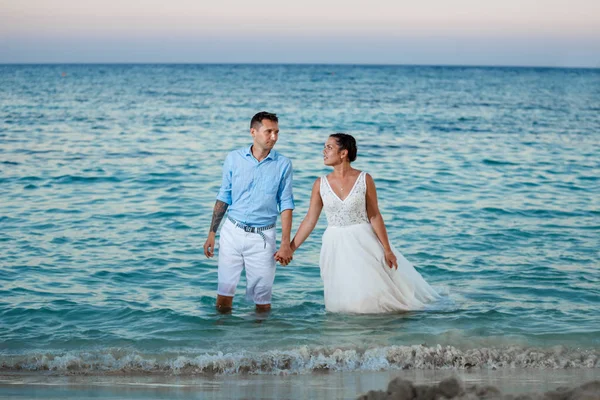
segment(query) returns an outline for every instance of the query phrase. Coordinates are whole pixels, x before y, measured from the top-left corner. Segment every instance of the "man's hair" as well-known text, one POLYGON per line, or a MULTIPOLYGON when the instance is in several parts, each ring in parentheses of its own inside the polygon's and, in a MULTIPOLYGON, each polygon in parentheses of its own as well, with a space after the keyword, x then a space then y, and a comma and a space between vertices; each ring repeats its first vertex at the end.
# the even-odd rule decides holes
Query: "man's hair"
POLYGON ((354 137, 348 134, 342 133, 336 133, 329 136, 335 138, 340 150, 348 150, 348 158, 350 162, 355 161, 357 156, 357 148, 356 141, 354 137))
POLYGON ((278 119, 276 115, 277 114, 270 113, 265 111, 261 111, 253 116, 250 123, 250 128, 259 129, 262 124, 262 121, 265 119, 278 123, 278 119))

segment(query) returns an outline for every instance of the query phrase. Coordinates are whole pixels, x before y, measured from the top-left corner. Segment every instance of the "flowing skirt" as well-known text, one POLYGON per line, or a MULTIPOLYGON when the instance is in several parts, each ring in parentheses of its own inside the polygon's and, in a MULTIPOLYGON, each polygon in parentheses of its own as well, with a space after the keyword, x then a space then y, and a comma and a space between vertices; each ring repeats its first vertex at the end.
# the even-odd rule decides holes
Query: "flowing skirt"
POLYGON ((383 247, 377 238, 371 224, 366 223, 340 227, 328 227, 323 236, 320 258, 321 275, 324 285, 325 306, 327 311, 345 313, 381 313, 420 310, 430 303, 440 298, 437 292, 429 285, 404 256, 392 247, 398 262, 398 269, 388 267, 385 260, 383 247))

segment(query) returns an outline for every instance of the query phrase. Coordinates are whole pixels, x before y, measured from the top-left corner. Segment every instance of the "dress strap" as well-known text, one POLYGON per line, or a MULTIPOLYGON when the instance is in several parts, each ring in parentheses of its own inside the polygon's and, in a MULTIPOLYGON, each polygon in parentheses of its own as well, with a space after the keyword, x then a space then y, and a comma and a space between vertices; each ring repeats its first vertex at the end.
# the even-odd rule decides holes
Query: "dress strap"
POLYGON ((320 192, 323 193, 327 189, 327 185, 325 180, 327 179, 325 175, 321 177, 320 186, 320 192))
POLYGON ((360 183, 364 184, 364 185, 366 189, 366 173, 365 171, 361 171, 359 178, 360 179, 363 181, 360 183))

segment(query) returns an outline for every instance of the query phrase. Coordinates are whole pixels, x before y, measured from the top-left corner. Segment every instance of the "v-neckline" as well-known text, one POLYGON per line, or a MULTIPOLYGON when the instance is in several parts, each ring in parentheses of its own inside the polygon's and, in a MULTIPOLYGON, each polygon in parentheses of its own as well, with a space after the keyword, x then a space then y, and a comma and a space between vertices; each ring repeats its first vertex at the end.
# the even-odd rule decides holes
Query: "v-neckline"
POLYGON ((352 188, 346 197, 342 200, 333 189, 330 184, 328 179, 325 175, 325 180, 328 186, 331 191, 339 201, 343 203, 352 195, 357 184, 363 172, 361 171, 355 181, 352 187, 352 188))

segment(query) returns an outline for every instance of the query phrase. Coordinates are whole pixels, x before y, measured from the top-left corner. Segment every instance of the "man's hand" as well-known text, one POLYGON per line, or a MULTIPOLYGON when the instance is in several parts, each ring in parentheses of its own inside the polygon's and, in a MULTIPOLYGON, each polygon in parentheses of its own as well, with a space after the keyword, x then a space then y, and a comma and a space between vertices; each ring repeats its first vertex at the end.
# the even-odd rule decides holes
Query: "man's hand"
POLYGON ((293 252, 289 243, 285 243, 287 244, 282 244, 279 249, 275 254, 274 256, 275 260, 279 262, 282 266, 286 266, 292 261, 293 257, 293 252))
POLYGON ((214 256, 214 251, 215 239, 216 233, 221 222, 227 210, 229 205, 221 200, 217 200, 214 207, 213 214, 210 231, 207 239, 204 245, 204 253, 206 257, 210 258, 214 256))
POLYGON ((210 232, 208 237, 204 245, 204 253, 207 258, 212 258, 214 255, 215 236, 215 232, 210 232))

